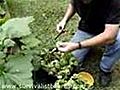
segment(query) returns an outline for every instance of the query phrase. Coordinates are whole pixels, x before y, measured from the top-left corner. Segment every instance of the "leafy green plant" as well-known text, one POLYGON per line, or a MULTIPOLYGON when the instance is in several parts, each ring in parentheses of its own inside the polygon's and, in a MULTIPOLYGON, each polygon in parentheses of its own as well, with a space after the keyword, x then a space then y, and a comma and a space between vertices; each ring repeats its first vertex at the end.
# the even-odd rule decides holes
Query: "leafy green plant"
MULTIPOLYGON (((23 88, 28 85, 29 87, 29 88, 33 86, 32 74, 33 66, 31 62, 33 58, 34 51, 34 47, 36 47, 39 43, 40 41, 38 39, 33 36, 28 25, 30 25, 28 24, 34 20, 34 18, 32 16, 30 17, 16 18, 10 19, 3 24, 0 28, 0 88, 2 88, 2 90, 7 90, 14 86, 14 88, 18 88, 16 89, 18 90, 22 88, 23 88), (7 87, 10 85, 12 87, 7 87)), ((25 88, 26 89, 28 90, 29 89, 25 88)))
POLYGON ((67 52, 67 54, 59 52, 58 50, 58 52, 54 52, 48 49, 45 49, 45 48, 41 50, 40 57, 41 57, 40 60, 40 68, 41 68, 48 72, 48 74, 56 76, 59 79, 57 80, 56 81, 54 85, 55 90, 63 90, 61 89, 66 90, 88 90, 88 86, 78 77, 78 74, 73 74, 73 76, 70 75, 72 75, 71 73, 73 69, 77 64, 78 66, 78 63, 76 59, 69 54, 67 52))
POLYGON ((57 90, 63 90, 61 89, 70 90, 88 90, 89 89, 88 85, 85 84, 84 81, 80 80, 79 75, 77 74, 72 74, 74 75, 69 78, 71 79, 66 80, 68 79, 60 79, 56 81, 54 86, 56 89, 57 90))
POLYGON ((73 71, 72 71, 74 67, 78 65, 78 64, 77 60, 73 57, 72 58, 71 54, 65 53, 67 54, 63 53, 62 53, 58 51, 57 52, 53 50, 55 49, 50 50, 50 49, 43 48, 40 53, 40 59, 39 57, 40 61, 39 59, 40 63, 40 68, 41 68, 48 72, 49 75, 53 75, 57 77, 57 79, 54 84, 54 86, 55 90, 90 90, 91 86, 90 88, 89 85, 88 85, 83 81, 82 80, 81 78, 80 80, 79 74, 75 74, 75 72, 72 76, 73 71))
POLYGON ((57 78, 62 79, 63 78, 67 78, 71 71, 72 71, 73 67, 77 65, 77 60, 76 62, 75 58, 71 58, 70 55, 67 54, 67 57, 66 54, 58 52, 53 52, 48 50, 50 49, 43 49, 42 51, 41 49, 41 53, 40 57, 41 55, 40 62, 41 68, 42 68, 48 72, 48 74, 57 76, 57 78))

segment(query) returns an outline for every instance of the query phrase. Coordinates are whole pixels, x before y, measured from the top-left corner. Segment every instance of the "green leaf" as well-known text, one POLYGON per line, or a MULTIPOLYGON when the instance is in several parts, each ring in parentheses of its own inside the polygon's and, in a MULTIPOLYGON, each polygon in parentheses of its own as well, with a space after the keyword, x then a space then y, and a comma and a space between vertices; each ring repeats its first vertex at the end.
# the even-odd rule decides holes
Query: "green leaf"
POLYGON ((6 35, 3 30, 1 26, 0 27, 0 44, 1 46, 2 42, 6 37, 6 35))
POLYGON ((25 44, 27 48, 32 48, 36 46, 38 46, 38 45, 40 42, 38 39, 31 35, 26 37, 25 37, 20 41, 25 44))
POLYGON ((8 78, 4 80, 9 80, 7 81, 11 80, 11 84, 22 85, 31 85, 31 87, 33 83, 32 76, 32 72, 31 72, 33 69, 33 65, 32 67, 31 60, 33 59, 32 55, 25 55, 25 56, 18 54, 19 55, 10 56, 8 59, 8 61, 5 65, 7 73, 4 75, 8 77, 8 78))
POLYGON ((10 39, 6 39, 4 42, 4 46, 7 47, 12 47, 16 44, 15 43, 14 41, 10 39))
POLYGON ((4 58, 6 55, 2 52, 0 50, 0 59, 4 58))
POLYGON ((4 46, 0 44, 0 52, 2 50, 4 46))
POLYGON ((2 74, 0 77, 0 89, 4 88, 5 83, 4 80, 5 82, 4 77, 2 74))
POLYGON ((31 34, 30 29, 28 25, 28 24, 34 20, 34 18, 32 16, 30 17, 17 18, 9 19, 9 20, 5 22, 6 23, 2 25, 2 28, 5 33, 7 37, 12 38, 17 38, 29 35, 31 34))

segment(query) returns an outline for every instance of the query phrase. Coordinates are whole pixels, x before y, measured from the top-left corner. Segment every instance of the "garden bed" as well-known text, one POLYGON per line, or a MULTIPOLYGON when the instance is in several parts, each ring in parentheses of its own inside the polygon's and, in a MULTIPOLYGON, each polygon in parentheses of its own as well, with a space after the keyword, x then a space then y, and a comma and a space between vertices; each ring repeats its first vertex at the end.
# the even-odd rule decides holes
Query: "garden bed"
MULTIPOLYGON (((55 46, 51 39, 52 37, 53 39, 55 35, 56 36, 57 33, 55 31, 56 25, 60 20, 63 17, 65 9, 66 9, 67 3, 69 1, 65 0, 59 0, 61 1, 55 0, 49 0, 51 1, 46 0, 42 1, 44 0, 7 0, 8 2, 8 4, 12 19, 14 17, 19 17, 32 16, 30 15, 34 16, 35 20, 34 22, 30 24, 31 30, 36 38, 40 40, 40 44, 38 47, 34 48, 39 51, 42 51, 43 48, 47 48, 47 49, 55 46)), ((98 69, 99 65, 98 61, 100 60, 100 56, 102 55, 102 49, 96 48, 98 49, 94 49, 93 52, 89 53, 91 54, 90 57, 87 57, 87 63, 85 63, 85 66, 91 71, 93 76, 94 76, 95 80, 95 89, 93 90, 119 90, 120 88, 120 82, 119 80, 120 76, 119 71, 120 73, 120 66, 119 62, 115 68, 113 75, 113 80, 110 86, 105 88, 100 87, 98 83, 99 67, 98 69), (91 57, 93 58, 90 58, 91 57)), ((48 77, 48 76, 46 72, 43 74, 44 71, 41 70, 39 66, 39 55, 33 59, 35 59, 37 61, 33 64, 35 64, 35 69, 33 72, 34 84, 40 83, 44 81, 46 82, 46 80, 40 81, 43 79, 42 76, 48 77), (42 75, 41 77, 39 76, 42 75)), ((60 37, 57 41, 61 40, 62 41, 68 41, 74 31, 77 24, 77 16, 76 16, 72 18, 72 20, 67 27, 68 31, 69 30, 67 34, 60 37), (60 38, 63 37, 65 38, 60 38)), ((53 82, 55 81, 52 78, 53 82)), ((48 83, 49 83, 49 79, 47 82, 48 83)), ((51 82, 51 79, 50 80, 51 82)))

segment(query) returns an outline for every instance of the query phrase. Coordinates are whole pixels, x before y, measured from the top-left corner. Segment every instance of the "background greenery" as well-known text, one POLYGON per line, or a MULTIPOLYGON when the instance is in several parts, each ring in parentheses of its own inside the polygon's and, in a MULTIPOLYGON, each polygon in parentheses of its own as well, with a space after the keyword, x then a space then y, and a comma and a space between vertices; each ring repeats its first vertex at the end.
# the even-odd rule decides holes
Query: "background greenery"
MULTIPOLYGON (((40 46, 35 49, 40 50, 43 48, 49 48, 53 46, 55 46, 53 42, 55 37, 57 34, 56 30, 55 32, 56 26, 56 25, 62 18, 66 9, 67 5, 67 3, 70 1, 68 0, 7 0, 8 2, 9 9, 11 16, 11 17, 15 17, 32 16, 30 15, 34 16, 35 20, 30 26, 33 33, 40 41, 40 46)), ((103 49, 99 48, 92 49, 92 50, 89 54, 87 58, 86 57, 87 62, 85 62, 85 66, 92 74, 95 79, 95 90, 120 90, 120 79, 119 81, 120 75, 120 63, 117 63, 113 72, 114 72, 112 76, 113 76, 113 80, 110 86, 106 88, 99 87, 98 81, 99 69, 98 70, 99 63, 98 63, 102 54, 103 49)), ((79 18, 75 15, 68 24, 68 25, 66 29, 67 30, 69 31, 64 35, 60 36, 60 38, 56 40, 58 41, 60 40, 63 41, 69 41, 72 35, 75 31, 78 22, 77 22, 79 18)))

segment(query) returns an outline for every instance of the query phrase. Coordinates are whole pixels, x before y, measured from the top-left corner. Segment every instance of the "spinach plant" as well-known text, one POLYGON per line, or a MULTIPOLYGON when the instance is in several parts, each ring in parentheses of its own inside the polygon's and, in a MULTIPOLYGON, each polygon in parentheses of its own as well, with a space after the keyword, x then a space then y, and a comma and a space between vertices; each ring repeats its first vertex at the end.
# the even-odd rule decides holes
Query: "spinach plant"
POLYGON ((48 72, 48 74, 53 75, 55 75, 58 79, 67 78, 68 78, 68 75, 69 77, 71 70, 72 72, 73 67, 77 65, 78 64, 76 60, 74 60, 76 59, 72 57, 71 59, 71 56, 69 54, 65 54, 58 51, 59 52, 52 52, 48 50, 50 49, 43 49, 41 52, 40 56, 41 56, 40 60, 40 64, 41 68, 42 68, 48 72))
POLYGON ((54 84, 53 87, 54 88, 56 89, 54 90, 90 90, 91 88, 92 87, 88 87, 90 86, 88 85, 83 81, 82 80, 81 78, 80 80, 79 74, 73 73, 73 71, 74 73, 73 68, 78 65, 78 63, 76 59, 70 54, 66 53, 62 53, 58 51, 56 52, 54 52, 48 49, 44 48, 43 48, 40 53, 40 59, 39 57, 40 61, 39 59, 40 63, 40 68, 41 68, 48 72, 49 75, 53 75, 57 77, 57 79, 54 84))

